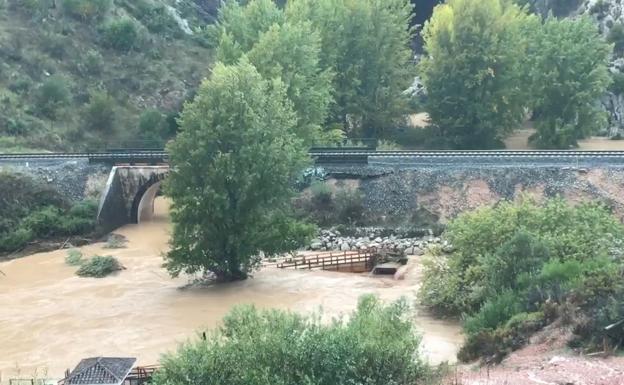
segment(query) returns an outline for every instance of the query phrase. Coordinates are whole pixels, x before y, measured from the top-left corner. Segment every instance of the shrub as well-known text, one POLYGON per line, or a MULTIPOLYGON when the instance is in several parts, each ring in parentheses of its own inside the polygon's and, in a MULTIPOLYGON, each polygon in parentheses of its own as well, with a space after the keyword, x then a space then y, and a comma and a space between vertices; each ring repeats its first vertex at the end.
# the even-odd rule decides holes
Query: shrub
POLYGON ((30 176, 14 173, 0 171, 0 208, 0 234, 11 232, 15 229, 20 227, 20 222, 32 212, 40 208, 48 206, 65 207, 66 203, 58 191, 52 189, 48 186, 36 181, 30 176))
POLYGON ((59 208, 52 206, 48 206, 31 213, 22 222, 24 226, 32 231, 35 237, 48 237, 63 234, 63 221, 62 214, 59 208))
POLYGON ((111 7, 112 3, 112 0, 63 0, 62 5, 63 11, 68 15, 81 20, 86 21, 103 18, 111 7))
POLYGON ((123 269, 118 260, 111 256, 93 256, 83 263, 76 273, 79 276, 84 277, 88 277, 101 278, 106 276, 114 272, 123 269))
POLYGON ((612 80, 613 80, 609 88, 610 91, 616 94, 624 94, 624 73, 618 72, 614 73, 612 73, 612 80))
POLYGON ((508 351, 521 346, 535 327, 552 321, 558 307, 579 308, 575 332, 585 341, 592 343, 604 335, 603 328, 623 316, 621 295, 624 291, 622 263, 615 253, 624 234, 624 228, 605 206, 588 203, 572 206, 556 198, 541 205, 526 200, 518 203, 505 203, 463 214, 450 223, 445 234, 456 250, 449 258, 442 257, 425 265, 425 277, 421 290, 422 303, 447 314, 466 314, 464 328, 468 337, 460 355, 465 360, 481 355, 492 355, 500 359, 508 351), (522 326, 522 317, 516 314, 529 311, 541 311, 548 314, 543 321, 522 326))
POLYGON ((70 104, 71 94, 67 85, 67 81, 63 78, 59 76, 51 76, 38 88, 36 96, 36 105, 42 115, 53 120, 57 118, 59 109, 65 107, 70 104))
POLYGON ((517 298, 516 294, 512 290, 507 290, 501 294, 485 302, 476 314, 468 317, 464 323, 464 331, 469 335, 475 335, 482 331, 490 330, 491 331, 496 329, 500 326, 504 324, 516 314, 522 311, 522 307, 517 298))
POLYGON ((103 57, 98 51, 91 49, 84 56, 81 64, 80 65, 80 69, 83 74, 88 75, 97 75, 101 74, 103 67, 103 57))
POLYGON ((609 31, 607 39, 610 43, 614 44, 614 53, 621 55, 624 51, 624 24, 620 23, 615 23, 609 31))
POLYGON ((29 243, 33 238, 33 234, 31 230, 24 228, 19 228, 15 230, 1 235, 0 236, 0 252, 13 252, 21 249, 29 243))
POLYGON ((153 142, 155 146, 162 146, 167 136, 167 126, 165 116, 159 110, 146 110, 140 115, 138 126, 139 135, 148 141, 153 142))
POLYGON ((107 24, 104 28, 102 34, 103 41, 105 45, 119 51, 126 52, 138 48, 140 36, 138 27, 132 19, 126 18, 118 19, 107 24))
POLYGON ((176 354, 167 354, 162 361, 163 367, 156 373, 153 381, 154 385, 213 384, 244 385, 263 384, 314 384, 318 385, 351 384, 414 384, 425 375, 427 369, 418 356, 420 339, 414 332, 412 323, 407 314, 408 308, 404 301, 384 306, 376 297, 367 296, 360 299, 357 310, 347 319, 340 319, 328 324, 322 323, 320 316, 307 316, 276 310, 258 310, 250 306, 236 308, 225 317, 221 328, 206 339, 187 343, 181 346, 176 354))
POLYGON ((364 212, 363 197, 359 190, 342 189, 337 192, 335 198, 335 203, 337 215, 337 222, 347 224, 362 224, 364 217, 364 212))
POLYGON ((70 249, 72 250, 69 250, 66 257, 65 258, 65 263, 70 266, 80 266, 83 262, 83 255, 79 250, 75 249, 70 249))
POLYGON ((82 112, 82 117, 85 127, 90 130, 105 133, 109 133, 113 130, 115 121, 115 101, 107 93, 95 91, 91 94, 89 103, 84 108, 82 112))

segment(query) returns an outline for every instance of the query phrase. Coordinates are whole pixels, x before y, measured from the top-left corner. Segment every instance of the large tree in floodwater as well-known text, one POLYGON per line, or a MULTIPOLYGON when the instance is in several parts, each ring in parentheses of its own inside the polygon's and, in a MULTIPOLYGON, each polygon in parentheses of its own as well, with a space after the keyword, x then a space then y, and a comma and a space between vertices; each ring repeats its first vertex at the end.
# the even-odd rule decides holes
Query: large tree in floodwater
POLYGON ((293 179, 306 163, 306 150, 302 142, 294 134, 296 118, 282 82, 264 80, 244 56, 238 64, 228 66, 217 63, 209 80, 203 82, 194 101, 186 105, 180 119, 181 132, 169 147, 171 173, 166 184, 166 193, 172 200, 172 218, 174 225, 171 248, 166 257, 166 267, 173 276, 183 273, 213 273, 221 280, 244 279, 259 263, 259 253, 274 254, 295 249, 310 232, 310 228, 290 217, 288 207, 293 179))

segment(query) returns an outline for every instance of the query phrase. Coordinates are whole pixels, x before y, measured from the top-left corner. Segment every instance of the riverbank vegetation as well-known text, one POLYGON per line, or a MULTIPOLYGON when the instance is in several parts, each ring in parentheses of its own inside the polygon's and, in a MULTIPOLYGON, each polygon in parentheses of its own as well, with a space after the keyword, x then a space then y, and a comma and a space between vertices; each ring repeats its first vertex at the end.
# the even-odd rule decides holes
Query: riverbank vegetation
POLYGON ((235 385, 272 384, 313 384, 317 385, 354 384, 383 385, 419 383, 430 371, 420 356, 419 350, 421 339, 415 332, 407 304, 403 301, 385 305, 374 296, 364 296, 360 300, 356 311, 344 318, 329 323, 321 322, 322 314, 306 316, 279 310, 259 310, 248 306, 236 308, 224 318, 222 327, 201 339, 183 344, 176 353, 166 355, 162 361, 163 367, 157 372, 153 381, 154 385, 188 385, 205 383, 235 385))
POLYGON ((29 176, 5 172, 0 172, 0 253, 10 253, 18 251, 31 242, 39 240, 86 235, 94 233, 97 208, 97 203, 89 200, 70 204, 61 193, 43 184, 37 182, 29 176))
POLYGON ((552 199, 540 204, 526 198, 518 203, 506 202, 462 214, 448 225, 445 235, 457 250, 447 257, 439 256, 429 261, 425 271, 425 279, 420 293, 423 303, 439 313, 462 318, 467 339, 459 355, 461 360, 471 360, 481 356, 500 359, 510 351, 524 345, 531 333, 557 319, 570 325, 577 337, 571 344, 590 348, 602 347, 603 339, 616 346, 624 337, 624 330, 620 328, 606 332, 604 328, 624 319, 624 248, 624 227, 606 206, 594 203, 584 203, 573 206, 559 199, 552 199))

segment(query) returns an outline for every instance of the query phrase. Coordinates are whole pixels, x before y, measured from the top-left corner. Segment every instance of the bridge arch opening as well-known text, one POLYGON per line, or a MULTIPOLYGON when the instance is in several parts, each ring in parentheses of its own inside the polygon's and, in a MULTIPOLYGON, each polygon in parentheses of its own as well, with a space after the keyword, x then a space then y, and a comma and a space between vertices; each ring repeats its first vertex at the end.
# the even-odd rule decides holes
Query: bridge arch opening
POLYGON ((142 221, 149 220, 153 217, 154 213, 154 202, 156 197, 160 191, 162 182, 157 182, 148 187, 144 194, 140 199, 137 209, 137 214, 136 223, 141 223, 142 221))
POLYGON ((141 186, 134 197, 131 209, 131 223, 135 223, 137 224, 152 218, 154 214, 154 202, 161 189, 163 178, 159 177, 154 177, 141 186))

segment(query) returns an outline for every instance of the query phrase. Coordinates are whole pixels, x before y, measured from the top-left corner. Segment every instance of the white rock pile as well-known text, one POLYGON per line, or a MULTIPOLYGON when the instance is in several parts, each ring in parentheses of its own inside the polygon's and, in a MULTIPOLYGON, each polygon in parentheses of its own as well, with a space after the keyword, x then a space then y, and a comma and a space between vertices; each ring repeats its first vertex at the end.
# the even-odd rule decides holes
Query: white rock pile
POLYGON ((357 236, 342 236, 339 230, 321 230, 317 236, 310 243, 308 249, 315 251, 349 251, 360 250, 370 248, 381 248, 389 250, 404 252, 407 255, 423 255, 428 248, 433 245, 439 245, 444 252, 448 253, 452 252, 452 247, 447 241, 432 235, 427 235, 419 238, 409 237, 402 237, 401 235, 393 234, 382 236, 380 230, 371 230, 367 235, 357 236))

